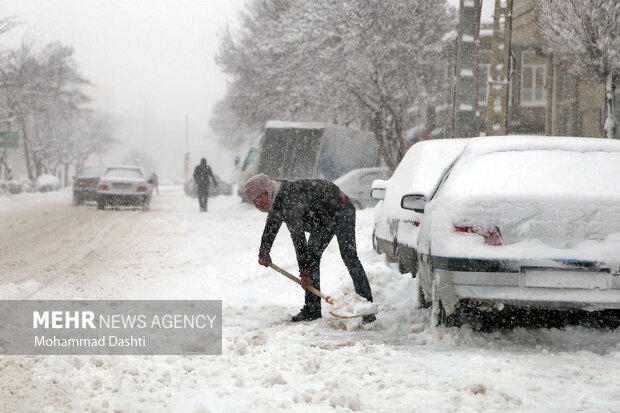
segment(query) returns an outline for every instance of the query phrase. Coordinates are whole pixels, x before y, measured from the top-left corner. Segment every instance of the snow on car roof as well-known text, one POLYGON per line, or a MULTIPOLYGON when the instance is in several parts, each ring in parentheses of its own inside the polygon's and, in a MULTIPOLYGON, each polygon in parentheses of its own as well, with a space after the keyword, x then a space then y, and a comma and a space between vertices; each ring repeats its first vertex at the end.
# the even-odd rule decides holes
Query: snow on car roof
POLYGON ((418 142, 410 148, 389 180, 383 208, 388 216, 406 219, 411 216, 414 212, 401 208, 401 197, 406 194, 421 194, 429 198, 432 194, 445 170, 456 159, 471 138, 457 138, 455 139, 437 139, 418 142))
POLYGON ((488 152, 530 150, 564 150, 580 152, 600 151, 609 152, 616 152, 620 151, 620 140, 601 138, 589 138, 575 137, 516 135, 500 136, 472 138, 463 152, 463 157, 477 156, 488 152))
POLYGON ((390 181, 390 186, 395 185, 402 186, 404 191, 414 191, 418 194, 423 194, 429 196, 434 189, 441 174, 463 150, 466 145, 471 139, 467 138, 458 138, 456 139, 443 139, 429 140, 416 143, 411 147, 402 160, 390 181))
POLYGON ((537 199, 563 195, 569 203, 577 194, 581 197, 590 196, 613 197, 620 201, 620 150, 614 152, 606 151, 589 151, 543 150, 537 148, 525 151, 495 151, 471 158, 462 159, 455 167, 447 181, 445 190, 453 197, 458 196, 469 199, 474 195, 485 195, 504 198, 508 196, 514 198, 522 198, 528 195, 537 199))
POLYGON ((453 176, 448 181, 446 191, 452 197, 459 196, 468 197, 475 193, 509 193, 522 192, 548 194, 563 191, 583 193, 605 193, 616 190, 620 195, 620 183, 616 180, 620 173, 620 162, 614 161, 620 158, 620 141, 598 138, 553 137, 531 136, 501 136, 501 137, 472 138, 461 155, 453 176), (583 165, 589 165, 586 171, 583 165))

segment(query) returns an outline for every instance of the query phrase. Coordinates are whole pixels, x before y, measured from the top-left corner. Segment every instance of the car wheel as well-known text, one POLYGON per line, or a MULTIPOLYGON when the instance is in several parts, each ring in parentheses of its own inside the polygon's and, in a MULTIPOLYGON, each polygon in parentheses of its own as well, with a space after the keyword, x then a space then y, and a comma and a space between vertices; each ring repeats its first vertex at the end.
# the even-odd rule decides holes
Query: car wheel
POLYGON ((74 195, 73 198, 73 205, 79 206, 80 205, 85 201, 78 195, 74 195))
POLYGON ((142 210, 145 211, 149 211, 150 209, 150 202, 147 202, 143 204, 142 210))
POLYGON ((105 202, 103 200, 99 199, 97 199, 97 208, 100 210, 104 210, 105 208, 105 202))

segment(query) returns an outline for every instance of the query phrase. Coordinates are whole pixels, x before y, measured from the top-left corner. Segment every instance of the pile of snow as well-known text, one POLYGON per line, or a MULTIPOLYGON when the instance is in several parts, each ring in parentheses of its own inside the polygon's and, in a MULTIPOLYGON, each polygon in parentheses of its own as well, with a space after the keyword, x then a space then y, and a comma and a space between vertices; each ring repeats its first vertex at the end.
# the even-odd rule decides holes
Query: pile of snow
POLYGON ((19 180, 11 180, 7 181, 3 180, 0 180, 0 194, 19 194, 25 192, 31 192, 33 188, 32 182, 28 178, 24 178, 19 180))
POLYGON ((43 174, 38 177, 36 183, 36 189, 41 192, 47 192, 51 191, 58 190, 60 186, 60 181, 56 176, 47 174, 43 174))

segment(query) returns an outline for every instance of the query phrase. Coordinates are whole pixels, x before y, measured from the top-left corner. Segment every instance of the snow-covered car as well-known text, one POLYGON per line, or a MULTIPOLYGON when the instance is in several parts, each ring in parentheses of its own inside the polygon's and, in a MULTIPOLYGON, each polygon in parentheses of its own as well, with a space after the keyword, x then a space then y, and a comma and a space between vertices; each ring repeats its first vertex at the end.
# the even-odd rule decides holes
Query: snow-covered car
POLYGON ((361 168, 350 171, 336 179, 334 183, 339 186, 342 191, 348 195, 356 208, 360 209, 375 205, 378 201, 370 197, 372 182, 376 180, 383 180, 388 179, 390 175, 389 168, 385 167, 375 167, 371 168, 361 168))
POLYGON ((417 263, 416 248, 418 229, 422 214, 417 212, 401 208, 402 196, 411 193, 431 194, 443 173, 462 151, 468 139, 438 139, 423 141, 415 144, 409 149, 388 181, 376 180, 372 185, 372 197, 381 201, 375 206, 374 218, 373 245, 377 251, 385 253, 388 259, 399 264, 399 270, 403 273, 411 272, 414 277, 417 271, 417 263))
POLYGON ((48 174, 43 174, 38 177, 36 181, 36 189, 40 192, 46 192, 58 190, 60 187, 60 180, 56 176, 48 174))
POLYGON ((217 175, 215 175, 216 181, 218 184, 217 186, 213 185, 210 186, 209 197, 213 197, 221 195, 232 195, 233 189, 231 184, 223 180, 217 175))
POLYGON ((471 319, 480 322, 480 316, 504 309, 608 310, 600 315, 616 314, 620 309, 620 141, 600 138, 518 137, 473 138, 453 167, 445 174, 439 187, 428 203, 426 193, 413 193, 403 199, 403 207, 425 212, 418 236, 419 283, 422 303, 432 301, 439 324, 458 325, 471 319))
POLYGON ((86 201, 96 201, 97 197, 97 186, 101 177, 105 171, 105 167, 85 167, 74 177, 73 190, 73 202, 75 205, 79 205, 86 201))
POLYGON ((146 210, 149 208, 152 190, 152 186, 148 184, 141 169, 135 166, 124 166, 109 166, 99 181, 97 189, 97 205, 98 209, 105 209, 106 206, 139 206, 146 210))

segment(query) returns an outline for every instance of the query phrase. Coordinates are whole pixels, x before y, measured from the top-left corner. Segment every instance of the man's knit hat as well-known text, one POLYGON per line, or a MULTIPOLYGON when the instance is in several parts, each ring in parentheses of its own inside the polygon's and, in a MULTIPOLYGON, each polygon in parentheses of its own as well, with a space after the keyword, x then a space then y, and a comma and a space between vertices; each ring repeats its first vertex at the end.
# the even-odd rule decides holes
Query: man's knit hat
POLYGON ((273 200, 274 184, 269 177, 265 174, 261 173, 252 177, 247 180, 243 186, 243 192, 244 196, 249 202, 253 202, 256 198, 260 196, 266 192, 270 200, 273 200))

